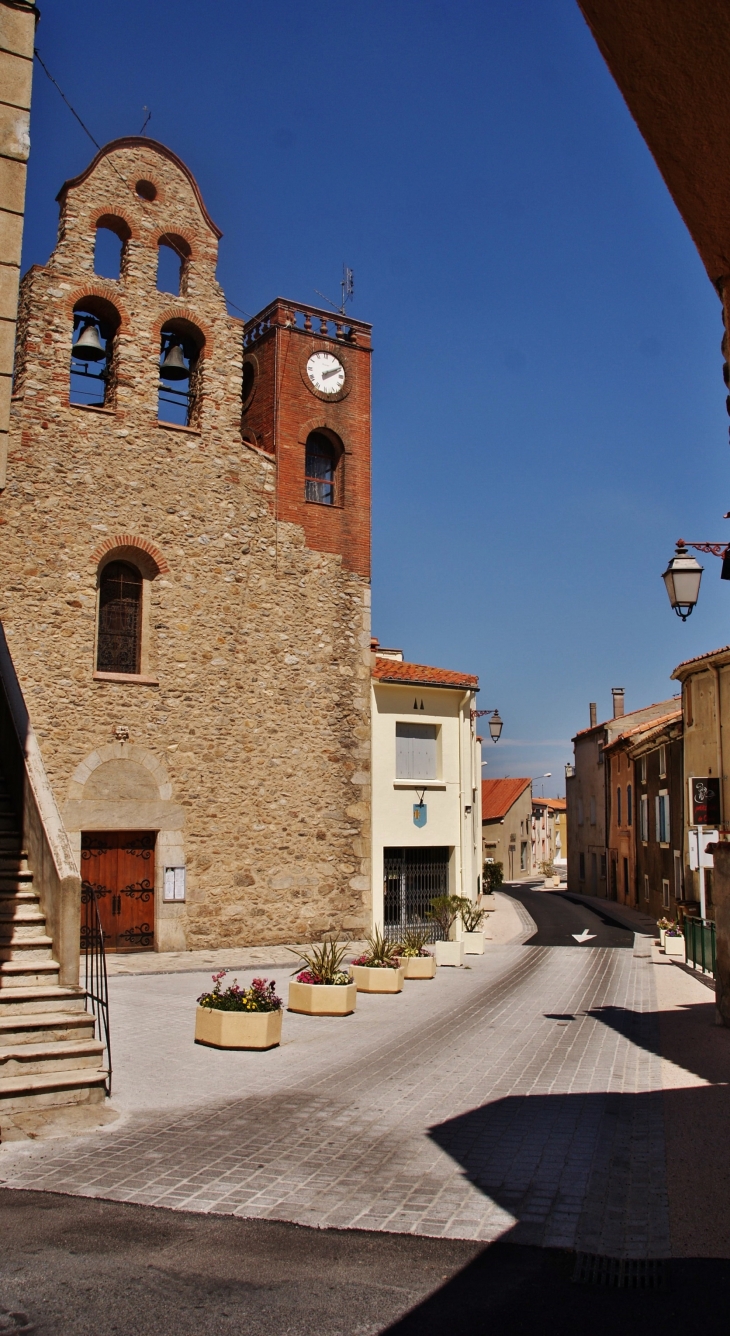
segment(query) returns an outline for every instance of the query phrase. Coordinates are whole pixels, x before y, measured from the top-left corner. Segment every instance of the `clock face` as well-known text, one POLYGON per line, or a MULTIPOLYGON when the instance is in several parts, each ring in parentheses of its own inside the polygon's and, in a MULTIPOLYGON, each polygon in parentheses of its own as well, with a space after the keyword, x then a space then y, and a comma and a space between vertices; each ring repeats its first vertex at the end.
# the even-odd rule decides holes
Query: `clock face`
POLYGON ((306 365, 307 374, 311 383, 319 392, 330 395, 336 394, 343 388, 345 380, 345 370, 338 358, 329 352, 319 351, 312 354, 309 358, 306 365))

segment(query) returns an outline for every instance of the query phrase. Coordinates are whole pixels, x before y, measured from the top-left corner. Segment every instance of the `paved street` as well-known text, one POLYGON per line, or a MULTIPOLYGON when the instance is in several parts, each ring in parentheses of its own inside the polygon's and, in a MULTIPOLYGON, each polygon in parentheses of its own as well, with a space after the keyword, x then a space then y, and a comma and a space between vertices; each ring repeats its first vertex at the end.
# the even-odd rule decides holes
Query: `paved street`
POLYGON ((90 1137, 3 1146, 0 1175, 6 1184, 171 1207, 312 1224, 488 1241, 499 1239, 620 1255, 663 1257, 670 1253, 654 967, 629 947, 567 949, 493 944, 464 971, 441 969, 433 982, 409 982, 400 997, 359 996, 357 1014, 343 1020, 285 1015, 283 1046, 265 1054, 217 1052, 192 1044, 193 1004, 208 978, 187 973, 111 980, 117 1123, 90 1137))

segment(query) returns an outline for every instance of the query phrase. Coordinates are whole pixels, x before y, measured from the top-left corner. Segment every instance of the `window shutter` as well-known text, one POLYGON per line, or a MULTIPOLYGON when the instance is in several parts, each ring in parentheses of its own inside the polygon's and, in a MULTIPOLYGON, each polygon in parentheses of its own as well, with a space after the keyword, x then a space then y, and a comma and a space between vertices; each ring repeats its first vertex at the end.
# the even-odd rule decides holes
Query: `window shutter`
POLYGON ((396 723, 396 778, 408 780, 431 780, 437 778, 437 726, 433 725, 396 723))

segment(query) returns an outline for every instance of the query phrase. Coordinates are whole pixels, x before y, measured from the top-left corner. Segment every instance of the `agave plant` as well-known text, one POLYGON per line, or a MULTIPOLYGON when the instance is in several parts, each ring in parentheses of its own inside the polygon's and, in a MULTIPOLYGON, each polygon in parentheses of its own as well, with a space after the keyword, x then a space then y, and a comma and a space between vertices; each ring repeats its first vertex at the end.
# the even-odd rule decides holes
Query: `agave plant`
POLYGON ((463 928, 466 933, 479 932, 486 912, 484 908, 479 908, 477 904, 465 898, 463 906, 460 912, 463 928))
POLYGON ((345 956, 349 947, 349 942, 339 943, 335 937, 324 938, 322 944, 314 944, 307 950, 302 950, 297 953, 305 968, 297 967, 296 973, 298 982, 330 985, 344 985, 350 982, 349 974, 341 968, 345 956))
POLYGON ((427 956, 431 954, 426 948, 426 943, 429 939, 429 932, 419 929, 410 929, 405 932, 397 952, 401 958, 427 956))
POLYGON ((399 944, 386 939, 382 931, 377 926, 367 940, 367 949, 360 957, 353 961, 353 964, 366 966, 372 968, 397 968, 397 957, 401 952, 399 944))
POLYGON ((444 896, 436 897, 430 901, 431 907, 426 916, 436 923, 440 931, 443 940, 448 940, 453 926, 463 909, 465 903, 470 903, 460 896, 444 896))

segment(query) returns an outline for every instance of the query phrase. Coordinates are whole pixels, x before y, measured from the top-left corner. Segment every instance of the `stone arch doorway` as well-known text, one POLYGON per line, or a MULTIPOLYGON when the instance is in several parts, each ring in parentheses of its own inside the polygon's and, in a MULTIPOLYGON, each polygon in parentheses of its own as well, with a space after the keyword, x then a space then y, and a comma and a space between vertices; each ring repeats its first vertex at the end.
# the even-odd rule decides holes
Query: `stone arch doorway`
POLYGON ((174 802, 171 781, 164 761, 149 749, 124 741, 105 744, 87 756, 74 771, 62 813, 83 880, 104 888, 102 921, 112 950, 186 950, 186 903, 164 901, 163 892, 165 867, 185 867, 185 812, 182 806, 174 802))

